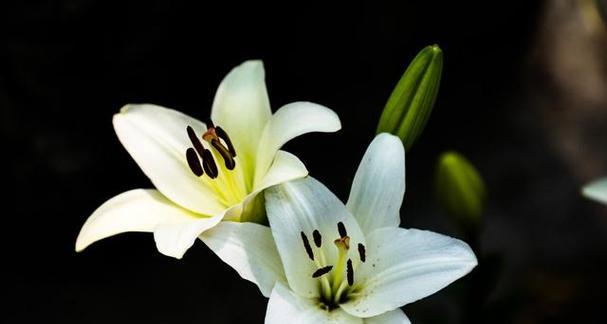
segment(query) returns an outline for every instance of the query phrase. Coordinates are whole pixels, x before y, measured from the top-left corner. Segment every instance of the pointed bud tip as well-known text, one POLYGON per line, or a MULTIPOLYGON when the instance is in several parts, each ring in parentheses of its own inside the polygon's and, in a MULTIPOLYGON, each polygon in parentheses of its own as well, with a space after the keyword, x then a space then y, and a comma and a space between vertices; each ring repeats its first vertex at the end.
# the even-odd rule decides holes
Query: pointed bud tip
POLYGON ((442 51, 438 44, 432 44, 434 45, 429 45, 428 47, 433 53, 437 54, 442 53, 442 51))
POLYGON ((408 152, 422 133, 430 117, 438 92, 442 71, 443 60, 442 51, 437 44, 424 47, 413 59, 396 85, 385 106, 380 118, 377 129, 377 133, 386 132, 396 135, 401 139, 408 152))

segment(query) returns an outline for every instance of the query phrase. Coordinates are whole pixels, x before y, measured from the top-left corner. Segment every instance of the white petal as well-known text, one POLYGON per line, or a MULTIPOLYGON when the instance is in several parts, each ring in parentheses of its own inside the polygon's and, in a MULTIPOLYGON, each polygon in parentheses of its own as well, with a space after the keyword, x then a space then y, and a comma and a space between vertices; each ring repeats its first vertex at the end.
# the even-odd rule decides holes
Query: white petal
POLYGON ((583 187, 583 195, 589 198, 605 204, 607 204, 607 178, 602 178, 592 182, 583 187))
POLYGON ((375 316, 433 294, 471 271, 478 264, 474 253, 466 243, 450 237, 427 231, 413 229, 391 228, 382 228, 367 235, 367 259, 365 265, 359 267, 359 271, 356 275, 356 284, 360 282, 361 288, 360 295, 347 303, 341 305, 348 313, 363 317, 375 316))
POLYGON ((410 324, 411 322, 405 314, 401 309, 395 309, 395 310, 387 312, 383 314, 369 318, 365 319, 364 323, 367 324, 410 324))
POLYGON ((266 189, 266 208, 273 235, 284 266, 286 275, 291 289, 301 296, 310 298, 319 296, 318 279, 313 279, 312 275, 317 269, 306 253, 301 235, 302 231, 312 243, 313 230, 318 230, 321 234, 323 243, 322 248, 328 260, 336 260, 337 250, 332 241, 340 237, 337 227, 338 222, 343 222, 348 234, 351 238, 351 245, 355 246, 359 243, 364 243, 364 236, 355 220, 346 209, 342 202, 321 183, 310 177, 306 177, 266 189))
POLYGON ((400 222, 400 209, 405 191, 405 157, 403 145, 399 138, 385 132, 376 136, 369 146, 359 166, 354 179, 347 204, 348 209, 354 216, 365 233, 369 233, 375 229, 389 226, 396 227, 400 222))
POLYGON ((281 151, 276 152, 276 156, 269 170, 254 188, 258 192, 271 186, 292 180, 302 178, 308 175, 308 171, 303 163, 294 155, 285 151, 279 150, 281 151))
POLYGON ((276 153, 280 147, 290 140, 300 135, 312 132, 335 132, 341 128, 341 124, 339 118, 335 112, 323 106, 308 102, 294 102, 286 105, 279 109, 271 118, 264 129, 259 145, 255 175, 256 181, 260 179, 269 168, 276 153))
POLYGON ((153 232, 159 224, 199 220, 193 213, 177 206, 157 191, 153 190, 135 189, 121 194, 112 198, 103 204, 87 219, 80 232, 76 242, 76 251, 81 251, 91 244, 97 241, 120 233, 129 232, 153 232))
POLYGON ((272 235, 269 227, 253 223, 222 222, 201 235, 200 239, 210 248, 226 263, 236 270, 241 277, 254 283, 258 286, 264 296, 268 298, 276 282, 286 283, 283 267, 276 249, 272 235))
POLYGON ((345 324, 354 323, 363 323, 362 319, 351 316, 339 308, 331 311, 326 311, 320 308, 317 302, 311 299, 303 298, 298 296, 292 291, 278 283, 272 291, 268 305, 265 320, 265 324, 281 324, 285 323, 296 324, 306 324, 329 323, 336 324, 341 323, 345 324))
POLYGON ((296 156, 284 151, 279 151, 271 168, 265 176, 243 200, 242 205, 243 208, 241 213, 233 213, 237 217, 231 218, 227 218, 224 220, 244 222, 253 222, 258 223, 265 222, 265 207, 262 200, 256 199, 258 194, 265 189, 271 186, 295 179, 301 178, 307 176, 308 172, 304 165, 296 156), (261 214, 259 215, 252 215, 251 212, 261 214), (258 206, 254 204, 261 204, 258 206))
POLYGON ((214 215, 226 208, 218 202, 214 192, 204 185, 202 181, 192 173, 187 163, 185 155, 186 149, 192 146, 186 132, 186 127, 190 126, 200 135, 206 130, 206 126, 202 123, 177 111, 153 105, 143 104, 145 105, 128 105, 122 108, 119 114, 114 115, 113 121, 114 127, 120 141, 140 167, 160 192, 175 203, 194 212, 206 215, 214 215))
POLYGON ((230 71, 220 84, 215 96, 211 116, 214 123, 226 130, 236 149, 240 161, 247 172, 252 174, 255 155, 263 129, 271 115, 271 111, 265 83, 265 73, 263 63, 259 61, 246 61, 230 71))
POLYGON ((308 172, 304 165, 297 157, 290 153, 283 151, 278 151, 275 159, 270 169, 254 188, 252 192, 247 195, 243 201, 244 211, 240 216, 233 221, 239 221, 260 222, 265 221, 265 205, 255 206, 255 204, 263 204, 263 200, 255 199, 258 194, 265 189, 274 185, 307 176, 308 172))
POLYGON ((181 259, 187 250, 192 246, 199 235, 205 231, 215 226, 221 221, 224 216, 224 212, 223 212, 211 217, 191 219, 184 221, 169 223, 163 223, 158 225, 154 231, 154 236, 157 248, 163 254, 179 259, 181 259))

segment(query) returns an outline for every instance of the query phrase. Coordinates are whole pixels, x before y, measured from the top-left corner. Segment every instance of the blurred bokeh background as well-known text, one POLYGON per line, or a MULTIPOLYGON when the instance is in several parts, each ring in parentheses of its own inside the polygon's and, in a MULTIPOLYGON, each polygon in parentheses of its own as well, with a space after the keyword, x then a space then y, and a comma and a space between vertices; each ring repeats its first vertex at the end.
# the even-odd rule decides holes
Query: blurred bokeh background
POLYGON ((407 191, 402 211, 402 226, 427 229, 463 238, 464 234, 435 202, 433 177, 437 156, 451 148, 467 156, 485 179, 489 199, 476 249, 482 263, 474 273, 439 293, 403 308, 415 323, 603 323, 607 277, 607 207, 580 197, 581 185, 607 173, 607 54, 606 1, 576 0, 475 2, 449 1, 397 2, 353 1, 340 5, 297 3, 271 5, 227 3, 216 7, 202 2, 67 0, 63 1, 3 2, 0 6, 0 129, 3 145, 4 206, 2 228, 5 307, 2 316, 5 323, 229 323, 262 322, 267 304, 254 285, 244 281, 199 241, 180 261, 159 255, 150 234, 125 234, 99 242, 77 255, 73 248, 80 226, 96 207, 119 192, 152 185, 117 141, 110 119, 125 103, 149 102, 174 108, 201 119, 207 118, 217 85, 230 68, 249 58, 264 59, 270 99, 274 110, 290 101, 309 100, 331 107, 340 115, 344 127, 337 135, 313 134, 294 139, 285 148, 301 157, 313 174, 345 200, 359 160, 371 139, 384 104, 407 64, 422 47, 436 42, 444 51, 443 79, 434 112, 422 137, 407 155, 407 191))

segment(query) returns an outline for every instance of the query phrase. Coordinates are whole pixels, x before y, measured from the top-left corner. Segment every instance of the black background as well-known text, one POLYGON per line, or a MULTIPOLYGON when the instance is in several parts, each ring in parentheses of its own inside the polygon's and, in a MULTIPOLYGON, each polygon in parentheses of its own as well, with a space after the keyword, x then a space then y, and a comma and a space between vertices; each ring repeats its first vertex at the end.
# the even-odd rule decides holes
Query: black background
POLYGON ((607 246, 604 208, 579 196, 580 185, 599 174, 577 175, 549 141, 553 130, 541 126, 543 116, 534 104, 536 97, 556 95, 533 53, 550 55, 537 46, 537 34, 546 3, 535 1, 471 2, 350 2, 339 5, 296 3, 269 6, 229 3, 218 8, 199 2, 147 1, 142 3, 77 0, 3 4, 0 14, 0 97, 5 196, 2 227, 4 282, 9 303, 0 317, 8 317, 7 323, 219 323, 262 322, 267 302, 254 285, 242 280, 198 241, 181 261, 159 255, 150 234, 124 234, 96 243, 80 254, 73 251, 79 228, 96 207, 119 192, 152 185, 117 141, 110 119, 125 103, 149 102, 173 108, 203 120, 207 118, 217 85, 231 68, 248 59, 263 59, 273 111, 291 101, 306 100, 326 105, 338 112, 344 128, 336 134, 312 134, 296 138, 285 147, 304 161, 312 174, 345 199, 358 162, 374 133, 377 121, 389 93, 410 60, 423 47, 437 42, 445 53, 443 81, 435 109, 424 135, 407 156, 407 192, 402 210, 403 226, 428 229, 462 238, 462 234, 435 204, 432 185, 435 160, 442 150, 457 149, 477 165, 487 182, 489 200, 479 254, 499 259, 499 272, 487 287, 489 296, 471 306, 459 291, 469 282, 465 279, 439 293, 404 308, 414 323, 455 323, 469 321, 500 323, 600 323, 603 316, 607 246))

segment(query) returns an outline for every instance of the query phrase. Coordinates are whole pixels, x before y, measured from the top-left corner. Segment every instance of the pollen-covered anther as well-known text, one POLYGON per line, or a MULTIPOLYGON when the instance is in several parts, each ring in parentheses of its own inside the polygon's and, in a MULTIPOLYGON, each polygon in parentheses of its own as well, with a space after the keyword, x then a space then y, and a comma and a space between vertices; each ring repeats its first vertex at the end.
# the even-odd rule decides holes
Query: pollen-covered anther
POLYGON ((313 278, 317 278, 322 276, 326 274, 332 270, 333 266, 329 265, 321 268, 315 271, 312 275, 313 278))
POLYGON ((188 148, 186 151, 186 158, 189 166, 191 170, 195 175, 199 177, 203 175, 204 173, 202 165, 196 152, 193 148, 188 148))
POLYGON ((363 262, 363 264, 366 260, 366 253, 365 246, 361 243, 359 243, 358 246, 358 251, 361 262, 363 262))
POLYGON ((202 143, 198 138, 194 130, 191 126, 187 126, 186 131, 189 139, 193 146, 193 148, 188 148, 186 151, 186 160, 191 170, 196 176, 200 177, 206 172, 211 179, 217 178, 217 169, 212 154, 206 149, 204 147, 202 143))
POLYGON ((341 221, 337 223, 338 230, 340 237, 344 237, 347 236, 347 232, 344 224, 341 221))
POLYGON ((203 166, 204 170, 211 179, 213 179, 217 178, 218 174, 218 169, 213 157, 212 153, 207 149, 204 149, 203 154, 203 166))
POLYGON ((229 152, 232 156, 232 157, 236 157, 236 152, 234 147, 228 135, 221 127, 217 126, 215 129, 217 136, 223 140, 226 144, 229 152))
POLYGON ((352 286, 354 282, 354 272, 351 259, 348 259, 347 262, 347 281, 349 286, 352 286))
POLYGON ((318 230, 314 230, 313 232, 313 236, 314 242, 317 248, 320 248, 322 244, 322 238, 320 232, 318 230))
POLYGON ((308 239, 304 232, 303 231, 299 234, 301 234, 301 236, 305 250, 309 258, 313 261, 314 259, 314 255, 308 239))

